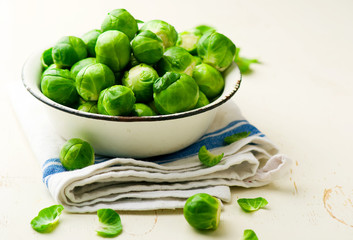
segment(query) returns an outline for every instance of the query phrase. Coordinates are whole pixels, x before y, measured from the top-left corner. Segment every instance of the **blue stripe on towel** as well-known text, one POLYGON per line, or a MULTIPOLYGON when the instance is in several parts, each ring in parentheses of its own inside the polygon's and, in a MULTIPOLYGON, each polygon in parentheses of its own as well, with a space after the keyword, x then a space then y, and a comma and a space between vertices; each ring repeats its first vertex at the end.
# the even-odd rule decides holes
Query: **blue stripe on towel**
MULTIPOLYGON (((235 121, 229 124, 224 128, 207 134, 199 140, 193 144, 186 148, 174 153, 158 157, 150 160, 159 164, 168 163, 179 159, 188 157, 199 154, 198 153, 199 150, 204 144, 208 150, 211 150, 220 147, 224 146, 224 138, 232 135, 237 133, 246 132, 251 132, 249 136, 261 133, 257 128, 250 124, 245 120, 241 121, 235 121), (238 127, 233 128, 236 124, 244 121, 244 124, 238 127)), ((264 134, 260 134, 259 137, 264 137, 264 134)))
MULTIPOLYGON (((43 172, 42 179, 44 183, 48 186, 48 181, 51 175, 62 172, 67 171, 62 165, 60 159, 58 158, 51 158, 47 160, 46 160, 42 166, 43 170, 42 169, 43 172)), ((100 156, 95 156, 95 162, 94 164, 100 163, 105 161, 111 159, 111 158, 100 156)))

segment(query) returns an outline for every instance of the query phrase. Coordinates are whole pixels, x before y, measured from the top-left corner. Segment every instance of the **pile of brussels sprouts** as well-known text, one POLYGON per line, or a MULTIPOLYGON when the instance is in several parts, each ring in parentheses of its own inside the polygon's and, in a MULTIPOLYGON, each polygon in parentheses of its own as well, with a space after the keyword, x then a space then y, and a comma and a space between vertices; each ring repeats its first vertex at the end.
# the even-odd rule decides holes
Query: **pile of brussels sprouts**
POLYGON ((151 116, 161 114, 170 114, 186 111, 205 106, 218 97, 223 91, 225 82, 222 73, 234 60, 236 48, 231 40, 211 27, 202 25, 178 34, 173 26, 161 20, 152 20, 144 23, 135 19, 126 9, 117 9, 108 13, 101 26, 101 30, 91 30, 80 38, 73 36, 62 37, 54 46, 44 51, 41 58, 44 69, 40 85, 42 93, 47 97, 60 104, 86 112, 117 116, 151 116))

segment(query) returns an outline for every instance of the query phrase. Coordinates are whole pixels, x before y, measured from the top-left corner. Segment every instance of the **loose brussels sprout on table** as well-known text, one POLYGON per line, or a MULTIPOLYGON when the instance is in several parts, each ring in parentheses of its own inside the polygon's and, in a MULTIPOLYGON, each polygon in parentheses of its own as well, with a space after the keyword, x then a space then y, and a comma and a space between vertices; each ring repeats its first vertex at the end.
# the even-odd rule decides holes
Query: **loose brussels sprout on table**
POLYGON ((66 36, 62 38, 53 46, 47 49, 42 53, 41 60, 44 71, 41 78, 41 90, 43 94, 57 103, 76 108, 81 111, 114 116, 148 116, 170 114, 186 111, 205 106, 216 99, 223 91, 225 82, 221 73, 233 62, 236 48, 231 40, 208 25, 199 25, 189 30, 178 33, 173 26, 163 20, 152 20, 144 23, 135 19, 126 9, 116 9, 108 13, 101 25, 101 30, 95 29, 86 32, 81 38, 73 36, 66 36))
POLYGON ((183 210, 184 216, 188 223, 193 227, 197 229, 204 230, 213 230, 217 228, 219 224, 221 209, 221 205, 220 200, 208 194, 204 193, 199 193, 190 197, 186 202, 183 210))
POLYGON ((68 170, 73 170, 83 168, 93 164, 94 162, 94 151, 90 144, 87 142, 81 139, 77 138, 74 138, 67 141, 62 148, 60 152, 60 160, 63 166, 68 170))

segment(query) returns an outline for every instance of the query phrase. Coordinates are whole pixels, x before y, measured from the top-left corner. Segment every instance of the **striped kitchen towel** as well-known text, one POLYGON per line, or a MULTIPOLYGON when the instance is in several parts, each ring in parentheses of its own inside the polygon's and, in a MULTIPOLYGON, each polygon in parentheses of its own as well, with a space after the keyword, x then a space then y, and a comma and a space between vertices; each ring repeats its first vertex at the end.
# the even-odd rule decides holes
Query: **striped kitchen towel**
POLYGON ((65 140, 58 136, 43 112, 42 105, 24 90, 19 92, 19 87, 16 87, 16 96, 12 100, 15 111, 32 148, 42 168, 43 176, 43 181, 56 202, 63 205, 68 212, 93 212, 101 208, 111 208, 117 210, 149 210, 182 208, 187 198, 199 192, 209 193, 225 202, 231 201, 230 186, 257 187, 265 185, 287 173, 291 162, 285 155, 279 154, 279 150, 265 135, 243 118, 236 104, 232 100, 220 108, 214 121, 205 135, 189 147, 171 154, 142 160, 127 158, 115 158, 96 156, 95 164, 79 170, 68 171, 62 166, 58 157, 61 148, 65 140), (206 167, 201 164, 197 156, 199 149, 204 145, 214 154, 225 153, 220 163, 212 167, 206 167), (223 140, 226 136, 246 132, 248 136, 226 146, 223 140))

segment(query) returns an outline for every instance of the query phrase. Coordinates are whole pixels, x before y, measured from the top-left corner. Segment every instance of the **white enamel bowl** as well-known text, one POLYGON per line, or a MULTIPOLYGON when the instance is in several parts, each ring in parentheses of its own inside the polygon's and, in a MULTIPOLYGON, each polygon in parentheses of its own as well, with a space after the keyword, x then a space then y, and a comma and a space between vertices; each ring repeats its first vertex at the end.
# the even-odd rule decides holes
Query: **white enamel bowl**
POLYGON ((201 108, 185 112, 173 114, 147 117, 131 117, 111 116, 88 113, 67 107, 57 103, 51 100, 42 94, 40 90, 40 81, 42 69, 40 60, 41 52, 31 56, 24 65, 22 75, 23 84, 28 91, 37 99, 42 102, 45 109, 53 125, 59 134, 65 139, 76 138, 80 138, 89 142, 97 153, 105 156, 144 158, 171 153, 184 148, 188 146, 200 138, 206 131, 215 118, 218 109, 221 105, 230 100, 239 88, 241 80, 241 75, 238 68, 234 62, 224 73, 225 81, 225 87, 221 96, 216 100, 208 105, 201 108))

